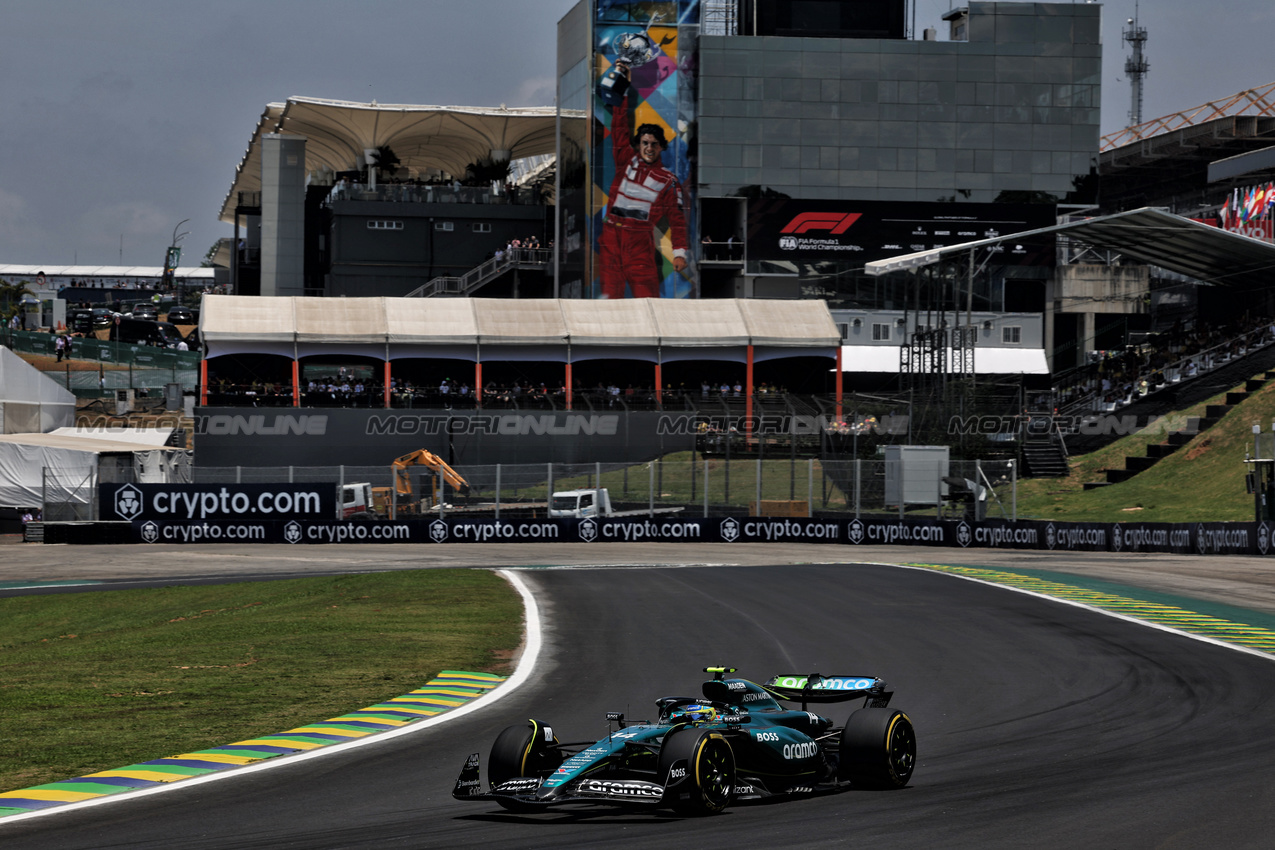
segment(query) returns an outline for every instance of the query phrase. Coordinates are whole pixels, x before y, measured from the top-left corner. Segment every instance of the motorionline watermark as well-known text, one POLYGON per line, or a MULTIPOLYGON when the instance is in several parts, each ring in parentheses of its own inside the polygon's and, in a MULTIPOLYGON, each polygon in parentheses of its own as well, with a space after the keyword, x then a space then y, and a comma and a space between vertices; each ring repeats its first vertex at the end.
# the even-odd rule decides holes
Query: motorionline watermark
POLYGON ((709 436, 728 433, 750 433, 756 435, 817 435, 822 433, 864 436, 868 434, 904 436, 909 432, 909 417, 904 414, 862 417, 864 418, 777 414, 746 416, 691 414, 677 415, 663 414, 657 422, 657 433, 661 435, 684 435, 709 436))
POLYGON ((1142 425, 1137 415, 1091 414, 1068 416, 982 415, 954 416, 949 420, 947 432, 951 435, 981 436, 1026 434, 1043 436, 1053 432, 1091 436, 1125 436, 1136 433, 1152 435, 1166 435, 1170 433, 1196 434, 1199 430, 1199 419, 1178 414, 1148 417, 1142 425))
MULTIPOLYGON (((76 428, 85 434, 97 433, 102 434, 120 433, 124 431, 136 429, 137 425, 116 417, 110 417, 102 415, 92 416, 81 415, 77 417, 76 428)), ((147 421, 146 428, 183 428, 183 417, 177 413, 168 413, 159 415, 156 419, 147 421)))

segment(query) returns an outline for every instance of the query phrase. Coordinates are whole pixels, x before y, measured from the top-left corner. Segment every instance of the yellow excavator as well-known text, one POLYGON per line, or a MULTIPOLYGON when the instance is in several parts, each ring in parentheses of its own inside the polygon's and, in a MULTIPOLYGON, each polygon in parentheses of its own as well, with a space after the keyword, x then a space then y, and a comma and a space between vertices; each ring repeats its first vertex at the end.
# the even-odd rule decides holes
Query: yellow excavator
POLYGON ((397 458, 392 464, 399 512, 420 513, 420 504, 414 500, 414 493, 409 468, 413 466, 423 466, 433 471, 436 475, 431 476, 431 488, 432 502, 436 505, 443 494, 439 492, 438 478, 440 474, 446 484, 450 485, 457 494, 464 495, 468 494, 470 488, 468 482, 438 456, 427 450, 421 449, 397 458))

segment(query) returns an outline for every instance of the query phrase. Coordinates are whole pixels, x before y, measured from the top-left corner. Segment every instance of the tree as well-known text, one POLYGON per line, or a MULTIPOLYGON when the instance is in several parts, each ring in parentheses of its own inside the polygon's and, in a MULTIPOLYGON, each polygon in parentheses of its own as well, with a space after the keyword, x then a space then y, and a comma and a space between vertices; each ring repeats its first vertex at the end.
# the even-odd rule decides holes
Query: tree
POLYGON ((490 156, 479 159, 466 167, 465 184, 479 186, 489 185, 494 181, 504 182, 508 180, 511 170, 511 160, 505 160, 495 161, 490 156))
POLYGON ((17 313, 22 297, 27 296, 34 296, 34 292, 30 289, 25 281, 15 283, 0 282, 0 313, 6 321, 11 318, 17 313))
POLYGON ((374 158, 375 162, 369 167, 376 168, 380 176, 392 176, 400 164, 400 160, 389 145, 382 145, 377 148, 374 158))

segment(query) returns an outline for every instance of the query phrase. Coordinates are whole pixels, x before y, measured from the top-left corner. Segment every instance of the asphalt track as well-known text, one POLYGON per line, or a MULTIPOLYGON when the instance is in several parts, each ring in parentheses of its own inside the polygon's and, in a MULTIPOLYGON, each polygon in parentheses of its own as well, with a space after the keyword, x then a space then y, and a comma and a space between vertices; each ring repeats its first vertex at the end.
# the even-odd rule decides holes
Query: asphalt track
MULTIPOLYGON (((515 847, 747 847, 882 843, 895 847, 1265 847, 1275 825, 1275 662, 1067 605, 941 574, 882 565, 801 563, 849 556, 845 547, 717 547, 708 553, 752 566, 531 569, 518 572, 535 591, 545 628, 541 659, 531 680, 493 705, 414 734, 235 778, 0 826, 3 848, 400 848, 498 844, 515 847), (696 693, 703 665, 728 663, 750 678, 805 672, 876 674, 887 679, 918 729, 919 763, 912 786, 897 792, 853 791, 774 804, 740 805, 717 817, 690 821, 652 813, 557 813, 519 818, 484 803, 453 802, 449 791, 466 754, 486 750, 502 726, 532 716, 550 722, 563 740, 604 735, 606 710, 645 718, 659 695, 696 693)), ((266 547, 210 547, 206 550, 95 547, 21 547, 21 559, 4 557, 0 581, 12 582, 271 575, 301 572, 453 565, 472 560, 552 563, 584 558, 584 553, 507 547, 448 547, 453 553, 398 547, 316 547, 305 555, 266 547)), ((1270 580, 1260 559, 1084 558, 1059 555, 1047 567, 1148 586, 1269 610, 1270 580)), ((903 561, 1022 562, 1046 569, 1033 555, 928 549, 888 552, 882 547, 853 553, 903 561)), ((685 563, 702 555, 682 546, 678 552, 588 550, 593 559, 685 563)))

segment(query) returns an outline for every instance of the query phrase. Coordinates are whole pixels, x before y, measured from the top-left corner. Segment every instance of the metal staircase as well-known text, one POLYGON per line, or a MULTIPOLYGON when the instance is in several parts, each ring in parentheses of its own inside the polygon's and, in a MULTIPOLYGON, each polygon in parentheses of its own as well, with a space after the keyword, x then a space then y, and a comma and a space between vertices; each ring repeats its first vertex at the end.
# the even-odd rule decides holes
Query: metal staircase
POLYGON ((405 297, 466 297, 511 270, 520 269, 545 270, 553 259, 550 250, 518 248, 505 251, 499 256, 488 260, 461 276, 439 276, 408 293, 405 297))

